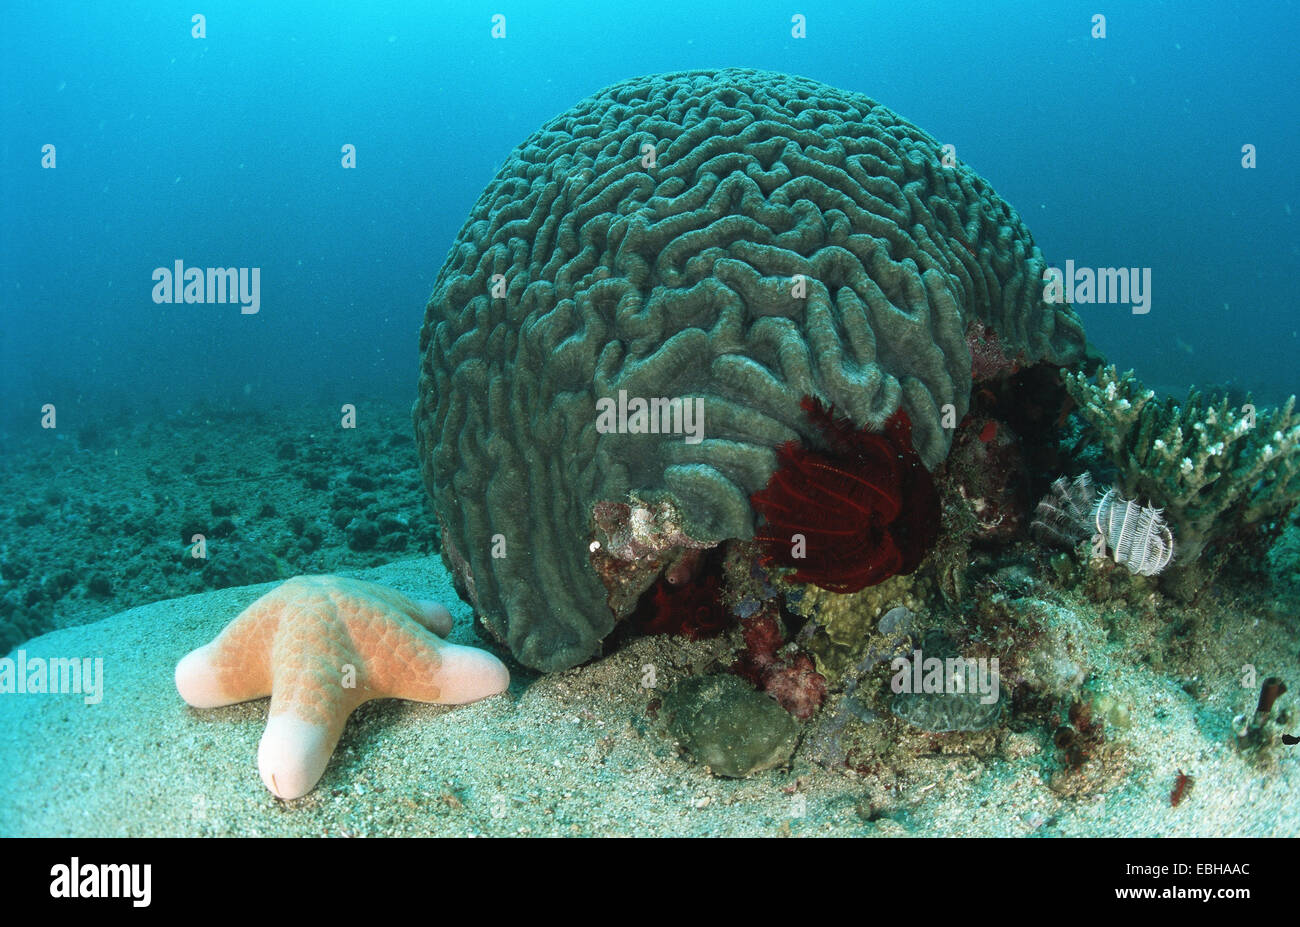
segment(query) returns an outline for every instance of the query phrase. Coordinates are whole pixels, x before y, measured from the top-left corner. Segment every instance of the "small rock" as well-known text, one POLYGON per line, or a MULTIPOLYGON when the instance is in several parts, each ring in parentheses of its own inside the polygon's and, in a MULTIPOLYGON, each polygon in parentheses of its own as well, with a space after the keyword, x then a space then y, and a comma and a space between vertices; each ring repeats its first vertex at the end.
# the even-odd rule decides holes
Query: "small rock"
POLYGON ((31 571, 31 564, 20 557, 12 556, 0 562, 0 577, 9 581, 20 580, 28 576, 31 571))
POLYGON ((794 719, 774 701, 738 677, 729 675, 691 677, 679 683, 664 697, 663 706, 668 730, 687 754, 698 764, 708 766, 714 775, 731 778, 740 778, 788 763, 797 743, 799 728, 794 719))
POLYGON ((370 491, 376 488, 376 483, 374 479, 367 475, 356 471, 351 471, 346 478, 347 483, 352 486, 363 491, 370 491))
POLYGON ((373 549, 378 541, 380 536, 379 528, 373 523, 367 520, 356 520, 348 527, 347 542, 349 548, 358 552, 373 549))
POLYGON ((46 580, 46 585, 52 600, 59 600, 76 585, 77 580, 75 574, 69 570, 62 570, 55 573, 46 580))
POLYGON ((179 533, 181 544, 186 545, 192 544, 195 535, 209 536, 210 533, 207 526, 207 521, 201 516, 186 513, 181 522, 179 533))
POLYGON ((877 626, 880 633, 891 635, 897 633, 907 633, 913 628, 913 613, 903 605, 891 609, 881 617, 877 626))
POLYGON ((309 552, 318 549, 323 542, 324 533, 321 527, 317 523, 312 523, 305 526, 301 533, 301 543, 305 545, 304 549, 309 552))
POLYGON ((275 560, 257 545, 247 542, 243 543, 229 543, 209 548, 209 558, 205 560, 195 560, 186 556, 182 562, 200 565, 204 584, 210 588, 219 589, 270 581, 281 577, 275 560))

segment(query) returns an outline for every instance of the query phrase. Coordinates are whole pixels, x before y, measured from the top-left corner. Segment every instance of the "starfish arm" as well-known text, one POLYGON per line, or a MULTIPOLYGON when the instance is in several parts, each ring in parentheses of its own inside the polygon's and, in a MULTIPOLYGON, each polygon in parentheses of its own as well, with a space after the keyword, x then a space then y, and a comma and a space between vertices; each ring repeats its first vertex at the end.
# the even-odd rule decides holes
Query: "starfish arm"
POLYGON ((282 800, 300 797, 313 789, 326 768, 351 713, 362 703, 377 696, 368 683, 371 675, 364 655, 356 649, 340 623, 320 623, 301 615, 287 621, 275 645, 271 700, 267 725, 258 747, 258 769, 265 786, 282 800))
POLYGON ((287 800, 301 797, 311 791, 324 773, 342 732, 347 717, 320 724, 308 722, 291 713, 271 714, 258 748, 258 771, 265 785, 278 798, 287 800))
POLYGON ((268 694, 266 687, 231 674, 217 642, 212 642, 189 653, 178 662, 174 676, 176 688, 186 703, 195 708, 217 708, 261 697, 268 694))
POLYGON ((415 604, 419 610, 418 614, 414 616, 419 623, 434 634, 440 637, 445 637, 451 632, 453 625, 453 618, 449 610, 438 602, 431 600, 415 600, 415 604))
POLYGON ((344 613, 368 607, 373 610, 389 610, 399 612, 409 617, 428 630, 441 637, 449 634, 453 626, 453 619, 449 610, 439 603, 431 600, 414 600, 395 590, 371 582, 345 579, 340 577, 326 576, 322 577, 299 577, 305 581, 310 580, 321 590, 341 589, 344 594, 335 596, 334 604, 344 613))
POLYGON ((448 643, 429 635, 429 639, 413 645, 408 660, 395 667, 386 687, 386 695, 416 701, 444 704, 466 704, 504 692, 509 684, 509 673, 505 665, 496 656, 482 649, 448 643))
POLYGON ((221 707, 267 696, 271 691, 270 648, 277 625, 268 614, 269 594, 254 602, 211 642, 194 650, 181 659, 176 666, 174 677, 178 692, 189 705, 196 708, 210 708, 221 707))

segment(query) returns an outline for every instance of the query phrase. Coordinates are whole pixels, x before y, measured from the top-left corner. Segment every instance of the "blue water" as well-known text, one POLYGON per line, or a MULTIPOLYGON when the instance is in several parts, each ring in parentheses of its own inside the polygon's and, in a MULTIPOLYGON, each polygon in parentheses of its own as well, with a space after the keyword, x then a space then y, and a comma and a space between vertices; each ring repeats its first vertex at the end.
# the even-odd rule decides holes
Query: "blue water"
POLYGON ((1079 306, 1091 339, 1113 360, 1161 388, 1232 381, 1273 402, 1296 390, 1300 322, 1294 302, 1300 202, 1295 3, 1036 3, 695 2, 613 3, 204 3, 207 38, 191 38, 191 7, 141 2, 67 7, 29 0, 8 4, 0 36, 3 244, 0 254, 0 424, 33 426, 41 402, 60 402, 60 416, 95 417, 113 409, 169 409, 198 398, 266 405, 415 395, 417 333, 435 276, 472 203, 512 148, 542 123, 604 85, 649 72, 736 65, 788 71, 868 94, 949 144, 1021 211, 1051 264, 1152 268, 1152 311, 1139 317, 1123 306, 1079 306), (151 272, 181 259, 191 266, 260 267, 261 311, 243 315, 236 305, 155 305, 151 272), (791 13, 807 16, 807 39, 791 38, 791 13), (1089 37, 1099 5, 1107 15, 1105 39, 1089 37), (340 167, 344 144, 356 145, 357 169, 340 167), (1257 168, 1240 166, 1244 144, 1257 147, 1257 168), (490 36, 495 12, 506 15, 506 38, 490 36), (57 168, 40 166, 45 144, 55 145, 57 168))

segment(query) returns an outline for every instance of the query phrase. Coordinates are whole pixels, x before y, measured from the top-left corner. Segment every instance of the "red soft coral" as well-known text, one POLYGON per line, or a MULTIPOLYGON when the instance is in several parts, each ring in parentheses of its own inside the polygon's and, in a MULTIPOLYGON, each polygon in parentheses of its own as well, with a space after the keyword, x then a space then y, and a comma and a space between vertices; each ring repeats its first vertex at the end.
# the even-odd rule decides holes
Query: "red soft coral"
POLYGON ((823 447, 814 450, 792 441, 777 448, 778 465, 765 488, 751 495, 751 503, 767 522, 756 534, 763 564, 797 568, 791 580, 815 585, 836 593, 852 593, 896 575, 913 572, 937 537, 940 514, 939 501, 931 476, 912 447, 910 421, 901 406, 886 422, 882 432, 858 429, 812 397, 805 397, 801 405, 821 434, 823 447))

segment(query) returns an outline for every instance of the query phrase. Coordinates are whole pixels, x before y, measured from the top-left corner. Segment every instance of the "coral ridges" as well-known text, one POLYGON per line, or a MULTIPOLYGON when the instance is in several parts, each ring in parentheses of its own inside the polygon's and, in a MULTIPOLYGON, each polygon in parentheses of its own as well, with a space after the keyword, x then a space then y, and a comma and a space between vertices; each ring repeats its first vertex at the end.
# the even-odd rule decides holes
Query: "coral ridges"
POLYGON ((445 539, 443 554, 484 625, 524 663, 543 670, 564 669, 592 656, 617 620, 610 592, 590 555, 598 505, 669 506, 689 540, 701 547, 753 536, 757 520, 748 498, 769 482, 781 444, 815 440, 819 430, 799 408, 804 396, 818 397, 860 427, 879 429, 901 409, 910 422, 914 447, 927 468, 943 460, 952 437, 943 409, 967 413, 973 360, 968 336, 975 321, 996 336, 1001 358, 1018 363, 1072 364, 1085 352, 1081 324, 1069 307, 1044 302, 1040 282, 1046 263, 1018 214, 966 165, 944 163, 939 142, 873 100, 798 77, 741 69, 658 75, 630 80, 601 91, 545 125, 514 152, 474 207, 435 284, 422 331, 420 397, 413 414, 424 474, 445 539), (673 432, 597 429, 596 402, 622 397, 677 397, 704 413, 700 441, 673 432))

